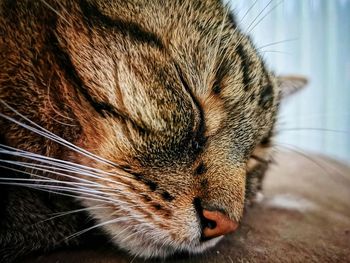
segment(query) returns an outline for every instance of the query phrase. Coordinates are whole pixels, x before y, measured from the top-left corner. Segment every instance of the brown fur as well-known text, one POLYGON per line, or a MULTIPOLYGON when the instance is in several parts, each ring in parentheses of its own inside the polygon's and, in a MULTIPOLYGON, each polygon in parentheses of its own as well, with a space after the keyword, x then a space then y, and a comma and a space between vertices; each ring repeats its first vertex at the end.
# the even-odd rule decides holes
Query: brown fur
MULTIPOLYGON (((233 234, 228 236, 216 247, 197 257, 178 257, 165 261, 169 263, 225 263, 240 262, 267 263, 292 262, 298 263, 307 262, 350 262, 350 205, 348 201, 350 197, 349 187, 350 167, 323 156, 317 156, 310 153, 307 158, 295 153, 281 152, 275 156, 277 166, 273 165, 267 174, 264 183, 264 198, 259 204, 252 207, 243 219, 240 229, 233 234), (292 201, 293 206, 284 206, 282 200, 288 205, 288 200, 292 201), (322 164, 321 168, 315 162, 322 164)), ((83 249, 76 251, 67 250, 45 256, 37 257, 24 261, 30 263, 48 263, 60 261, 69 262, 83 261, 89 263, 97 262, 106 263, 129 263, 134 258, 119 251, 115 251, 111 248, 95 247, 92 249, 83 249)), ((143 259, 134 259, 134 263, 143 263, 143 259)))
MULTIPOLYGON (((101 178, 90 178, 80 174, 76 176, 104 186, 102 197, 117 201, 99 210, 90 210, 89 215, 98 223, 128 216, 128 220, 101 227, 117 245, 141 256, 165 256, 178 250, 198 252, 218 241, 216 239, 202 245, 200 223, 193 200, 199 200, 202 208, 221 211, 237 222, 242 218, 245 201, 247 163, 253 151, 263 139, 271 135, 280 97, 276 78, 268 72, 248 37, 240 32, 228 10, 218 0, 194 1, 118 1, 91 0, 71 1, 18 1, 2 0, 0 10, 0 100, 0 112, 5 115, 23 121, 9 106, 39 125, 79 147, 113 163, 113 165, 88 157, 25 129, 13 122, 0 118, 0 137, 6 145, 31 152, 99 169, 109 173, 101 178)), ((100 203, 87 198, 78 203, 84 207, 92 207, 100 203)), ((68 179, 48 173, 46 178, 68 179)), ((19 225, 7 231, 17 231, 19 225)), ((14 245, 9 240, 4 246, 14 245)), ((32 250, 41 250, 39 245, 32 250)))

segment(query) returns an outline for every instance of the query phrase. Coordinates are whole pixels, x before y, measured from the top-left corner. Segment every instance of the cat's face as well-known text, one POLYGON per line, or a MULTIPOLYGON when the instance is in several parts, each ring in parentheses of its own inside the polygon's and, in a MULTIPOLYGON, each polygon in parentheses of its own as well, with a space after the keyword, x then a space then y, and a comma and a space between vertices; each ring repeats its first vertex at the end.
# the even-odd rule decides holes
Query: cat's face
MULTIPOLYGON (((275 77, 268 72, 248 37, 241 33, 228 10, 215 0, 197 1, 193 0, 175 1, 82 1, 47 1, 61 16, 44 18, 39 17, 32 28, 34 32, 42 32, 36 39, 38 45, 27 53, 41 51, 34 70, 30 67, 29 73, 38 75, 29 90, 29 79, 21 90, 20 80, 13 78, 16 94, 11 88, 0 94, 4 101, 31 101, 31 107, 26 113, 28 117, 94 155, 93 157, 60 148, 50 142, 43 144, 32 133, 24 132, 14 125, 9 128, 8 142, 26 149, 94 168, 85 174, 75 174, 77 183, 89 181, 88 187, 80 185, 78 193, 89 212, 116 244, 140 256, 165 256, 178 251, 199 252, 217 243, 220 238, 203 239, 203 211, 218 211, 237 226, 241 218, 245 205, 252 195, 251 191, 260 187, 258 179, 266 169, 264 160, 268 157, 268 143, 274 124, 281 92, 275 77), (61 123, 67 120, 73 122, 66 126, 61 123), (69 115, 61 122, 55 120, 69 115), (57 115, 55 108, 62 111, 57 115)), ((26 105, 17 102, 17 110, 25 113, 26 105)))
MULTIPOLYGON (((92 32, 80 32, 66 24, 61 26, 66 38, 65 45, 72 57, 73 63, 84 83, 93 101, 88 108, 90 112, 80 116, 83 129, 80 146, 118 164, 119 168, 106 165, 96 162, 93 166, 112 174, 96 181, 107 188, 105 195, 112 200, 104 209, 92 210, 92 214, 100 223, 113 222, 102 226, 118 245, 140 256, 164 256, 177 251, 199 252, 215 244, 221 237, 203 241, 199 209, 221 211, 234 221, 239 223, 244 209, 247 174, 247 163, 252 153, 261 141, 269 137, 274 123, 280 93, 274 77, 269 73, 247 37, 240 33, 228 11, 215 1, 183 1, 181 5, 166 3, 145 4, 140 1, 133 6, 132 14, 123 11, 127 6, 120 3, 80 6, 87 22, 79 22, 81 27, 89 25, 92 32), (109 107, 102 114, 97 113, 96 108, 102 104, 109 107), (134 25, 120 22, 132 20, 134 25), (96 44, 92 48, 88 45, 92 42, 96 44), (138 6, 142 12, 138 13, 138 6)), ((76 161, 91 165, 90 160, 77 155, 76 161)), ((99 203, 87 199, 83 204, 91 208, 99 203)))

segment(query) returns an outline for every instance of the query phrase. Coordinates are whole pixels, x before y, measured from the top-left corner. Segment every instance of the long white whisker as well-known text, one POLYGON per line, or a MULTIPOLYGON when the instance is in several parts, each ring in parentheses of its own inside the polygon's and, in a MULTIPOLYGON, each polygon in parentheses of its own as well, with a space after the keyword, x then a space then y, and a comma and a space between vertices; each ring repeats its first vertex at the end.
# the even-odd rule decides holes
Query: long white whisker
MULTIPOLYGON (((58 175, 73 179, 76 181, 76 180, 84 182, 91 186, 95 186, 102 187, 105 186, 85 179, 79 178, 65 174, 56 172, 54 171, 43 169, 38 168, 34 165, 28 165, 25 163, 18 162, 14 161, 0 160, 0 162, 4 163, 13 164, 20 167, 29 168, 34 170, 47 172, 49 173, 58 175)), ((21 173, 30 175, 31 176, 39 177, 44 178, 48 180, 49 179, 48 177, 40 176, 36 174, 33 174, 27 171, 13 168, 12 167, 4 166, 0 165, 0 167, 5 169, 10 170, 21 173)), ((79 184, 78 183, 73 181, 70 182, 79 184)), ((60 182, 62 180, 57 180, 57 182, 60 182)))
MULTIPOLYGON (((55 184, 49 185, 51 184, 26 183, 8 182, 2 183, 1 181, 1 184, 12 185, 18 185, 27 186, 31 185, 38 188, 51 189, 55 189, 71 193, 76 193, 87 194, 87 195, 100 198, 102 200, 104 200, 113 201, 109 199, 105 197, 104 198, 105 193, 98 190, 83 187, 79 186, 74 187, 64 186, 60 186, 55 184)), ((66 183, 61 183, 64 184, 68 184, 66 183)), ((0 180, 2 180, 1 177, 0 180)))
MULTIPOLYGON (((0 178, 0 185, 6 185, 26 187, 29 188, 42 191, 56 194, 85 200, 89 200, 97 202, 108 203, 114 205, 119 205, 123 207, 134 208, 138 208, 142 206, 134 202, 129 202, 118 199, 112 198, 117 194, 108 192, 102 192, 98 190, 82 187, 71 187, 54 185, 50 185, 45 182, 45 184, 39 184, 35 182, 31 183, 24 183, 20 181, 27 181, 32 182, 28 180, 18 179, 17 181, 10 178, 6 178, 4 179, 0 178), (1 182, 1 180, 5 180, 10 179, 15 182, 1 182)), ((60 182, 58 183, 66 183, 69 185, 70 182, 60 182)), ((115 212, 120 210, 115 208, 115 212)))
MULTIPOLYGON (((274 0, 270 0, 267 4, 258 14, 248 26, 246 30, 247 32, 246 34, 252 33, 250 32, 255 29, 255 28, 262 20, 266 18, 268 14, 269 14, 283 2, 283 0, 282 0, 278 3, 270 10, 255 24, 254 24, 257 20, 271 4, 273 1, 274 0)), ((241 44, 245 37, 245 34, 243 34, 240 39, 239 39, 235 45, 234 49, 235 51, 240 44, 241 44)))
MULTIPOLYGON (((51 180, 45 179, 40 179, 22 178, 4 177, 0 177, 0 181, 19 182, 32 182, 33 184, 36 183, 46 183, 61 184, 65 184, 69 185, 80 186, 84 187, 85 186, 89 186, 89 185, 81 183, 76 183, 68 181, 62 181, 50 179, 51 180)), ((0 168, 2 168, 5 166, 1 166, 0 164, 0 168)), ((13 169, 11 170, 15 170, 17 169, 13 169)), ((34 176, 37 177, 37 176, 38 175, 34 176)), ((48 185, 50 184, 45 184, 48 185)))
MULTIPOLYGON (((98 198, 102 201, 106 200, 115 204, 121 204, 126 205, 130 208, 130 203, 119 200, 113 197, 123 193, 123 191, 110 187, 98 186, 89 184, 77 183, 69 181, 58 180, 52 179, 37 175, 34 176, 42 179, 21 178, 5 177, 0 177, 0 183, 0 184, 7 185, 27 186, 31 185, 36 189, 42 190, 43 188, 52 189, 56 189, 72 193, 79 193, 84 195, 88 194, 90 196, 98 198), (19 183, 21 182, 29 182, 27 183, 19 183), (72 185, 76 187, 68 187, 72 185), (39 183, 46 183, 44 184, 37 184, 39 183), (61 186, 64 185, 69 185, 67 186, 61 186), (1 181, 6 181, 2 183, 1 181), (55 184, 48 184, 53 183, 55 184)), ((13 168, 8 167, 0 165, 0 168, 3 168, 24 174, 32 175, 31 173, 13 168)), ((140 207, 139 204, 135 206, 140 207)))
POLYGON ((345 180, 349 180, 349 178, 348 178, 343 175, 342 174, 337 167, 328 164, 327 166, 324 164, 319 162, 304 152, 303 151, 303 150, 296 146, 291 144, 276 142, 274 146, 277 147, 283 148, 292 152, 294 152, 313 163, 320 168, 321 168, 322 173, 326 175, 327 176, 329 176, 334 179, 338 178, 336 177, 330 176, 329 170, 328 168, 330 168, 339 175, 345 180))
POLYGON ((55 216, 50 217, 35 223, 36 224, 38 224, 46 222, 52 220, 56 218, 61 217, 68 215, 70 215, 76 213, 88 211, 102 209, 108 208, 106 206, 102 206, 96 205, 96 206, 84 208, 73 210, 57 213, 52 214, 55 216))
POLYGON ((118 173, 114 173, 103 171, 99 169, 94 168, 85 166, 70 162, 61 160, 40 155, 27 152, 20 150, 16 151, 16 149, 11 147, 7 147, 0 144, 0 149, 0 153, 19 157, 23 157, 31 160, 38 161, 42 163, 48 164, 55 167, 59 167, 63 169, 66 169, 74 173, 80 174, 84 174, 88 176, 95 177, 102 179, 101 175, 104 175, 114 177, 122 177, 130 179, 129 174, 123 170, 121 175, 119 170, 118 173), (2 148, 11 148, 11 151, 1 149, 2 148))
MULTIPOLYGON (((104 185, 85 179, 78 177, 73 176, 63 173, 52 170, 41 168, 39 164, 34 164, 22 162, 5 160, 0 160, 0 162, 5 163, 11 164, 22 167, 27 168, 34 169, 37 171, 48 172, 46 173, 54 174, 73 179, 74 180, 83 181, 88 183, 91 185, 102 187, 106 187, 104 185)), ((88 174, 89 173, 79 173, 80 175, 84 175, 113 183, 119 185, 126 186, 128 185, 118 182, 109 179, 96 176, 88 174)), ((4 168, 9 168, 5 166, 4 166, 4 168)), ((24 172, 26 171, 22 171, 20 172, 24 172)), ((37 175, 36 175, 34 176, 39 176, 37 175)))
POLYGON ((113 162, 107 160, 90 152, 75 145, 71 143, 51 132, 32 121, 14 109, 6 103, 4 101, 0 100, 0 104, 1 103, 16 114, 34 126, 34 127, 30 126, 19 121, 15 119, 1 113, 0 112, 0 117, 1 117, 10 121, 37 134, 56 142, 70 149, 94 160, 110 165, 114 167, 119 167, 119 165, 113 162), (36 127, 38 128, 33 128, 36 127))
POLYGON ((42 187, 37 187, 37 185, 35 184, 30 184, 14 183, 4 182, 6 183, 0 182, 1 185, 5 185, 16 186, 26 187, 31 189, 38 190, 46 192, 60 195, 75 198, 85 200, 89 200, 97 202, 108 203, 113 203, 112 200, 107 200, 101 199, 98 195, 98 198, 87 197, 85 196, 75 195, 63 192, 57 191, 50 189, 46 189, 42 187))
POLYGON ((61 18, 69 25, 71 25, 71 23, 64 17, 54 8, 44 0, 39 0, 45 5, 56 14, 61 18))
POLYGON ((240 20, 240 22, 241 24, 252 9, 253 9, 256 4, 257 4, 258 0, 255 0, 254 2, 249 8, 240 20))
POLYGON ((251 32, 249 30, 259 18, 267 8, 271 5, 274 0, 270 0, 266 5, 258 14, 248 26, 246 30, 247 32, 251 32))
MULTIPOLYGON (((215 72, 214 70, 217 58, 219 51, 220 44, 222 40, 223 35, 223 31, 225 24, 227 15, 229 11, 228 5, 227 7, 226 5, 225 11, 217 36, 216 44, 214 50, 214 54, 212 59, 212 63, 209 68, 209 72, 215 72)), ((207 86, 209 87, 210 85, 210 81, 209 77, 206 81, 207 86)), ((207 76, 210 76, 208 73, 207 76)))
POLYGON ((298 39, 296 38, 292 38, 294 39, 287 39, 278 41, 263 45, 255 49, 258 50, 262 50, 264 48, 269 47, 275 45, 281 44, 283 43, 297 41, 298 39))
POLYGON ((278 132, 285 132, 302 131, 314 131, 321 132, 319 131, 325 132, 342 133, 349 134, 350 132, 350 131, 346 130, 339 130, 323 128, 304 127, 303 127, 299 127, 295 128, 283 128, 278 130, 278 132))
MULTIPOLYGON (((44 178, 42 179, 20 178, 4 177, 0 177, 0 185, 1 184, 9 185, 14 184, 21 184, 26 187, 30 183, 34 186, 43 187, 47 186, 47 188, 55 188, 59 189, 63 191, 67 191, 77 193, 92 193, 96 197, 100 199, 107 199, 111 201, 125 203, 118 200, 114 200, 114 198, 109 199, 108 197, 113 197, 110 195, 115 195, 123 192, 116 189, 103 187, 94 188, 90 185, 61 180, 47 179, 41 176, 35 175, 35 177, 44 178), (27 183, 19 183, 21 182, 29 182, 27 183), (46 183, 44 184, 38 184, 40 183, 46 183), (63 186, 67 184, 69 186, 63 186), (2 183, 1 181, 6 181, 2 183), (75 187, 68 187, 73 186, 75 187)), ((31 173, 19 170, 12 168, 7 169, 14 171, 18 171, 28 175, 32 175, 31 173)), ((7 168, 5 167, 0 165, 1 168, 7 168)))
POLYGON ((11 152, 2 152, 0 153, 5 153, 18 156, 25 157, 29 159, 34 157, 43 162, 42 160, 47 160, 52 161, 53 164, 57 165, 57 163, 61 164, 66 164, 70 167, 77 167, 82 169, 83 170, 90 170, 96 172, 100 174, 102 173, 104 174, 111 175, 113 174, 99 169, 83 165, 77 163, 73 163, 68 161, 63 160, 37 154, 19 149, 11 147, 6 145, 0 144, 0 151, 2 151, 1 148, 3 148, 13 151, 11 152))
POLYGON ((118 218, 110 220, 94 225, 95 226, 93 226, 80 231, 65 238, 63 239, 67 241, 68 240, 74 238, 87 232, 97 228, 100 227, 105 226, 105 225, 119 222, 129 220, 129 218, 118 218))
MULTIPOLYGON (((270 9, 262 18, 258 20, 254 26, 248 31, 248 34, 252 32, 260 23, 262 21, 272 12, 281 4, 282 4, 284 0, 282 0, 279 2, 270 9)), ((266 7, 265 10, 267 7, 266 5, 266 7)), ((270 0, 272 1, 274 0, 270 0)))
POLYGON ((275 53, 284 55, 289 56, 293 56, 293 54, 288 52, 275 50, 262 50, 264 51, 260 51, 259 54, 263 55, 262 56, 266 54, 267 53, 275 53))
POLYGON ((0 162, 5 163, 11 164, 22 167, 31 169, 35 169, 37 171, 47 172, 48 173, 58 175, 75 180, 82 181, 89 183, 91 185, 93 185, 101 187, 105 187, 107 186, 76 176, 68 175, 68 174, 60 172, 58 172, 59 170, 64 171, 66 171, 70 173, 74 173, 92 178, 95 178, 100 180, 103 181, 112 183, 113 185, 128 186, 125 184, 114 180, 89 173, 85 172, 64 169, 47 166, 39 164, 35 164, 23 162, 7 160, 0 160, 0 162))

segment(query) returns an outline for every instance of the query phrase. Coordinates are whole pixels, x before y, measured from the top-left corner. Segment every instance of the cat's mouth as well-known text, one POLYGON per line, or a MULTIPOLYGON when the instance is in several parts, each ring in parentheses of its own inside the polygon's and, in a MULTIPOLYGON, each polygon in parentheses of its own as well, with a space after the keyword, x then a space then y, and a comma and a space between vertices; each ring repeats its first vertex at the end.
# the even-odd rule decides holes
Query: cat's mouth
POLYGON ((169 225, 173 223, 173 230, 167 229, 166 223, 163 222, 164 226, 158 225, 156 221, 152 223, 138 220, 136 216, 125 221, 124 223, 122 219, 116 219, 108 220, 118 222, 117 224, 105 225, 104 228, 110 235, 114 243, 118 246, 128 251, 132 254, 145 258, 163 258, 171 256, 175 254, 181 253, 199 254, 206 250, 215 246, 225 235, 235 231, 238 227, 238 224, 232 220, 224 213, 220 211, 211 211, 204 209, 197 204, 194 208, 186 212, 187 216, 178 217, 173 219, 169 225), (179 225, 181 221, 181 227, 174 227, 179 225))
MULTIPOLYGON (((197 197, 171 203, 168 208, 160 205, 157 208, 143 204, 132 203, 128 206, 115 204, 104 207, 98 210, 92 209, 88 211, 92 217, 96 219, 97 223, 111 239, 114 244, 134 255, 145 258, 165 258, 180 253, 184 253, 197 254, 215 246, 224 236, 234 231, 238 228, 238 224, 226 211, 218 206, 208 204, 202 198, 197 197)), ((95 207, 97 204, 92 200, 84 200, 84 206, 89 207, 95 207)), ((131 194, 127 196, 130 198, 131 194)))

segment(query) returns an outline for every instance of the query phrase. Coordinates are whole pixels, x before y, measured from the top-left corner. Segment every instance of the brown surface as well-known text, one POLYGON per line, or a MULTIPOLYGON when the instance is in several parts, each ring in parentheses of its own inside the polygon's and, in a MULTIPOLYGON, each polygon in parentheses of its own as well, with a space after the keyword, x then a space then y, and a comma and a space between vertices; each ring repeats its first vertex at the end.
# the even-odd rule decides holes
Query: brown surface
MULTIPOLYGON (((316 157, 304 157, 286 153, 276 158, 279 165, 272 167, 265 183, 265 198, 261 203, 250 209, 238 231, 228 236, 216 247, 200 256, 194 256, 168 260, 164 262, 226 262, 230 263, 235 262, 350 262, 350 168, 326 158, 316 157)), ((145 262, 144 260, 134 259, 120 252, 105 248, 99 248, 94 251, 72 251, 60 252, 26 261, 39 263, 62 262, 94 262, 109 263, 126 262, 145 262)))

